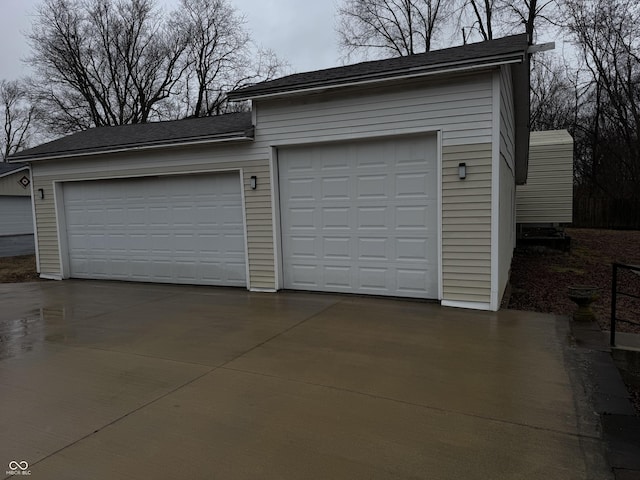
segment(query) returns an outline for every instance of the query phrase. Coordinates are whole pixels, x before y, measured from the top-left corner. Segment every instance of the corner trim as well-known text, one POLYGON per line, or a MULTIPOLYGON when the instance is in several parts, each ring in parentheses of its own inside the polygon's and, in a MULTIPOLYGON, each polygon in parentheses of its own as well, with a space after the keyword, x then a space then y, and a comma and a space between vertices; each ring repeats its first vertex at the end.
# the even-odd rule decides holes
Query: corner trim
POLYGON ((499 274, 500 232, 499 228, 500 212, 500 137, 500 69, 493 73, 492 82, 492 115, 493 119, 492 140, 491 201, 491 261, 490 265, 491 277, 490 310, 497 311, 499 308, 499 274))
POLYGON ((441 302, 441 306, 445 307, 460 308, 476 310, 492 311, 491 305, 489 303, 475 302, 455 301, 443 300, 441 302))
POLYGON ((49 280, 53 280, 60 281, 63 279, 62 276, 58 275, 56 275, 41 273, 39 276, 39 278, 49 280))
POLYGON ((30 188, 31 199, 32 219, 34 231, 34 241, 36 261, 36 271, 39 275, 41 272, 40 257, 38 237, 38 229, 36 213, 34 189, 34 177, 33 172, 31 166, 27 167, 29 172, 30 188))

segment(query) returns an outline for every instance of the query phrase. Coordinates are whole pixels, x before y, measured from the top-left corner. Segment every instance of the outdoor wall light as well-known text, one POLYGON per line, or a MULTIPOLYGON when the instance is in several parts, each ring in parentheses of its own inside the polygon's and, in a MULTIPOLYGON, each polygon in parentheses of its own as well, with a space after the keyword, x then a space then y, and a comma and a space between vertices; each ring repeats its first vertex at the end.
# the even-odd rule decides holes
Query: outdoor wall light
POLYGON ((39 188, 38 190, 40 197, 40 199, 44 199, 45 198, 44 194, 44 190, 43 188, 39 188))
POLYGON ((458 169, 459 179, 464 180, 466 177, 467 172, 466 169, 466 163, 462 162, 460 163, 459 164, 458 169))
POLYGON ((251 176, 250 179, 250 187, 253 191, 254 190, 257 188, 257 177, 255 176, 251 176))

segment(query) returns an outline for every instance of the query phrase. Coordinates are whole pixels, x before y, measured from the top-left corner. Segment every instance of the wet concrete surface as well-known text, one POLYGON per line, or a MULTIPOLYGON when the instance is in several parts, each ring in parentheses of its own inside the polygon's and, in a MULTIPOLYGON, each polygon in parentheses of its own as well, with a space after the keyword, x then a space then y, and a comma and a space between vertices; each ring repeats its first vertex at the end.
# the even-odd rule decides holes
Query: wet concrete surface
POLYGON ((102 479, 127 478, 282 478, 591 479, 610 478, 599 421, 581 383, 582 365, 573 358, 567 319, 527 312, 480 312, 444 308, 432 303, 361 297, 299 293, 260 294, 234 289, 69 280, 0 286, 0 432, 0 462, 27 461, 33 478, 102 479))

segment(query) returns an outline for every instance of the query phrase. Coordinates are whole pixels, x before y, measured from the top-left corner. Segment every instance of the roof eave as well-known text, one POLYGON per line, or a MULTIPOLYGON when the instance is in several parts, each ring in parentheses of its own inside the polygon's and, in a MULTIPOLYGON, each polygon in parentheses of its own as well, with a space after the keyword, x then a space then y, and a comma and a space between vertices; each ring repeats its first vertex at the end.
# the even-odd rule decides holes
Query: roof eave
POLYGON ((17 157, 10 157, 9 163, 16 163, 62 159, 111 154, 125 152, 131 152, 187 146, 192 146, 219 143, 235 142, 254 141, 253 128, 249 131, 245 130, 212 137, 192 139, 181 139, 171 142, 163 141, 154 143, 121 145, 116 147, 102 150, 85 150, 61 152, 57 152, 53 154, 39 154, 17 157))
MULTIPOLYGON (((24 170, 28 170, 29 169, 28 165, 24 165, 26 166, 15 168, 17 169, 13 170, 0 174, 0 178, 2 178, 8 176, 13 175, 20 172, 24 170)), ((24 163, 22 162, 7 162, 10 163, 24 163)))
POLYGON ((433 66, 416 67, 399 69, 372 75, 353 76, 331 82, 314 82, 298 85, 290 88, 272 89, 267 88, 262 91, 258 91, 244 95, 239 92, 230 92, 227 97, 231 101, 240 101, 283 97, 292 95, 303 94, 315 91, 322 91, 360 85, 386 82, 395 80, 463 72, 513 63, 521 63, 525 57, 525 51, 508 54, 483 58, 481 61, 475 60, 471 62, 455 62, 433 66))

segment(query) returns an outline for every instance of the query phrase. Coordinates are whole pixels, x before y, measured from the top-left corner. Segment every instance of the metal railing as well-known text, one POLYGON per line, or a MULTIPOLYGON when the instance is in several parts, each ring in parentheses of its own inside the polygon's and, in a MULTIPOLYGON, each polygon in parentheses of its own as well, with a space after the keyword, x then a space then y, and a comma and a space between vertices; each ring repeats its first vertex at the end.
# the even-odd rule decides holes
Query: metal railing
MULTIPOLYGON (((613 263, 612 285, 611 310, 610 344, 611 346, 615 346, 616 328, 616 322, 620 322, 635 325, 640 325, 639 323, 628 320, 617 318, 617 297, 620 295, 636 299, 640 299, 640 296, 626 292, 618 291, 618 269, 622 269, 632 271, 640 274, 640 266, 631 265, 619 263, 613 263)), ((638 280, 640 281, 640 276, 638 280)))

